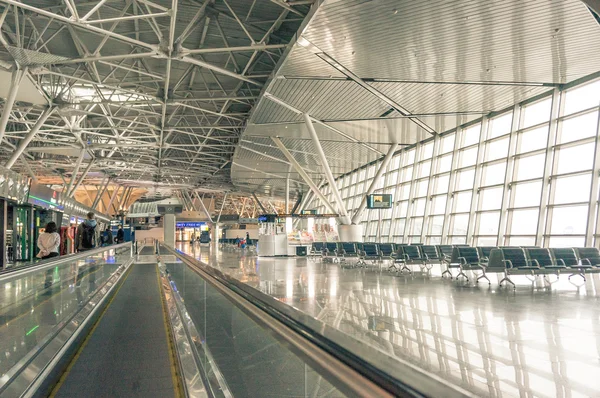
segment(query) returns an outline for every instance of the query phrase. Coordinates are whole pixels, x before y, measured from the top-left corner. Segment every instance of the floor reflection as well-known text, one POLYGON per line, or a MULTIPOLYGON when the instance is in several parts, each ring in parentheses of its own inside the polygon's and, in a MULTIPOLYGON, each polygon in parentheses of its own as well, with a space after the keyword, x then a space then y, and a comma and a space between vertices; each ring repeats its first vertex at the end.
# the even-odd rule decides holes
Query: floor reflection
POLYGON ((578 288, 569 283, 566 278, 548 288, 534 288, 525 278, 516 291, 497 288, 497 280, 493 278, 491 288, 486 284, 475 286, 440 279, 441 270, 437 267, 431 276, 396 276, 383 272, 341 268, 338 264, 323 263, 305 258, 260 258, 236 251, 215 251, 206 246, 181 243, 180 249, 254 287, 363 341, 392 356, 404 359, 435 373, 481 396, 574 397, 600 396, 600 310, 596 286, 600 281, 597 275, 589 276, 586 284, 578 288))

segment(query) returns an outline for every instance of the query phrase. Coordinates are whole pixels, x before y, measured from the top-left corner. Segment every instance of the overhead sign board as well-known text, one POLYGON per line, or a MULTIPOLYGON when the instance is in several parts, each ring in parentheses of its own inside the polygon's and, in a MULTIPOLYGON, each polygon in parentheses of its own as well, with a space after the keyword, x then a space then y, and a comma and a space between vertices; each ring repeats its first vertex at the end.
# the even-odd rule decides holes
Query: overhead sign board
POLYGON ((179 228, 200 228, 206 224, 203 222, 176 222, 176 227, 179 228))
POLYGON ((178 214, 182 213, 183 209, 183 206, 178 204, 160 204, 162 205, 157 205, 157 210, 159 214, 178 214))
POLYGON ((60 193, 42 184, 36 183, 32 181, 30 186, 28 198, 27 202, 33 205, 46 209, 60 211, 64 211, 64 206, 60 200, 60 193))
POLYGON ((239 221, 240 224, 254 224, 258 223, 258 218, 240 218, 239 221))

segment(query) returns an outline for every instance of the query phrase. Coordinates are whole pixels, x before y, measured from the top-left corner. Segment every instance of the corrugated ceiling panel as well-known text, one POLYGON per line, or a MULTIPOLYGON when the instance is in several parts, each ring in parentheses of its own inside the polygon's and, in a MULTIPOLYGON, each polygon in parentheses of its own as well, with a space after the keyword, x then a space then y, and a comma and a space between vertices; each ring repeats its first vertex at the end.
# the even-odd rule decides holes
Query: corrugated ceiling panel
POLYGON ((411 112, 416 114, 431 113, 470 112, 479 112, 486 113, 507 107, 531 97, 551 90, 551 88, 539 86, 491 85, 443 84, 376 82, 371 85, 376 88, 411 112))
POLYGON ((331 77, 345 77, 342 73, 315 55, 310 52, 305 48, 300 46, 294 46, 287 58, 284 64, 278 73, 279 76, 308 76, 331 77))
POLYGON ((488 1, 471 0, 434 2, 383 0, 374 0, 351 7, 347 2, 336 2, 322 6, 317 17, 310 23, 303 36, 362 78, 390 78, 426 81, 499 81, 566 82, 597 71, 600 63, 600 27, 580 0, 522 0, 488 1))

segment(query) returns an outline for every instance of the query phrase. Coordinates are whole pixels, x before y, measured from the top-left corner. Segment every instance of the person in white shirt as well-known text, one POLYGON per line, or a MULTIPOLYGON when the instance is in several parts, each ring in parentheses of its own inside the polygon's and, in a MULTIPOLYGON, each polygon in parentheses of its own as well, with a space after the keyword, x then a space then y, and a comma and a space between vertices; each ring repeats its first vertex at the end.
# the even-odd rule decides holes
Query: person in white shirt
POLYGON ((50 222, 46 225, 44 233, 40 234, 37 241, 37 245, 40 250, 37 257, 41 259, 46 259, 55 257, 59 256, 60 240, 60 236, 57 231, 58 231, 57 226, 55 222, 50 222))

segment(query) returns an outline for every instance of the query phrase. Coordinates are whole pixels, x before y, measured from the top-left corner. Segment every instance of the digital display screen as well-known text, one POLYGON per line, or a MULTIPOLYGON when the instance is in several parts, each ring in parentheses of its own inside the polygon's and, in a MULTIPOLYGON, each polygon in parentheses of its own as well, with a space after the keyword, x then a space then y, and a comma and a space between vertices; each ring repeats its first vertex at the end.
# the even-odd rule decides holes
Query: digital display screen
POLYGON ((269 215, 259 215, 258 217, 258 221, 261 222, 267 222, 272 223, 276 222, 277 216, 278 215, 267 214, 269 215))
POLYGON ((317 210, 310 209, 312 210, 302 210, 300 214, 305 215, 317 215, 317 210))
POLYGON ((372 194, 367 196, 367 209, 387 209, 392 207, 392 194, 372 194))

